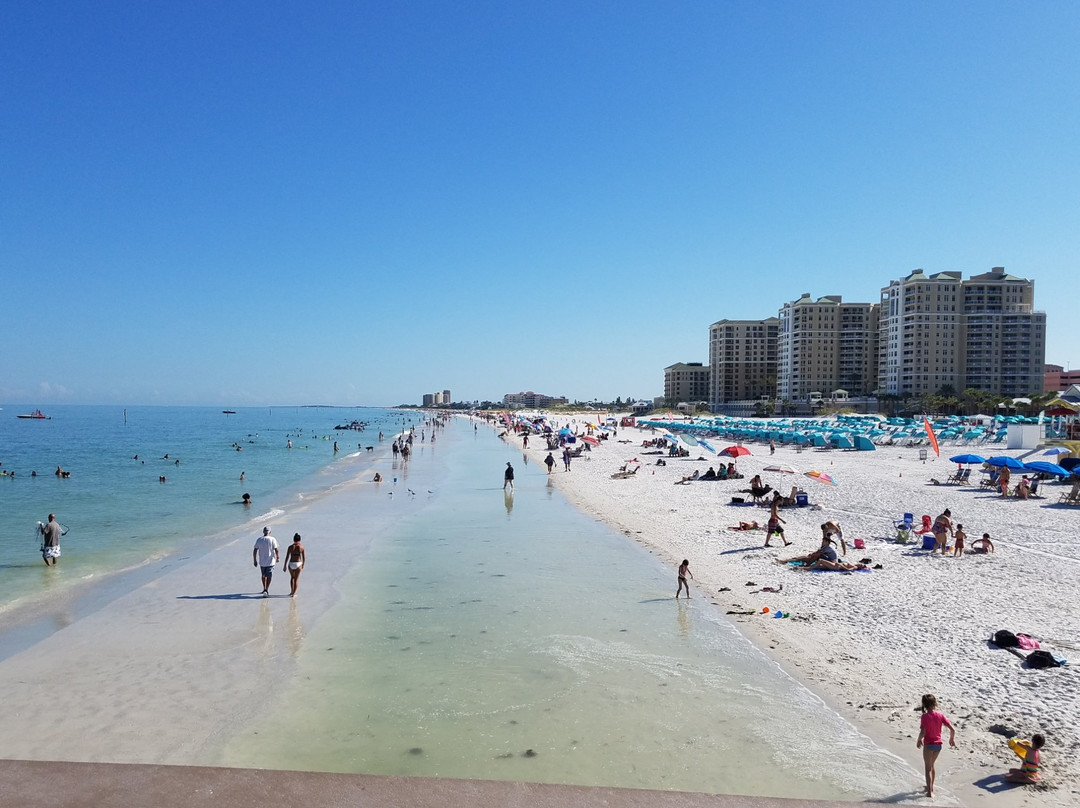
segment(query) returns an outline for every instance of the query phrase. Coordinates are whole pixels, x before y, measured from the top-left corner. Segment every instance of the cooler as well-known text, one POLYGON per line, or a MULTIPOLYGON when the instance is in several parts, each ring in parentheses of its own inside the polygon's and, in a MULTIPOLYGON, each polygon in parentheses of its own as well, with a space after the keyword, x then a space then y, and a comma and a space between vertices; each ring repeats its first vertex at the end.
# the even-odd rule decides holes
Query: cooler
POLYGON ((936 538, 931 534, 927 534, 922 536, 922 549, 931 551, 935 548, 936 544, 936 538))
POLYGON ((805 507, 809 506, 808 495, 804 492, 799 491, 796 495, 796 503, 797 507, 805 507))

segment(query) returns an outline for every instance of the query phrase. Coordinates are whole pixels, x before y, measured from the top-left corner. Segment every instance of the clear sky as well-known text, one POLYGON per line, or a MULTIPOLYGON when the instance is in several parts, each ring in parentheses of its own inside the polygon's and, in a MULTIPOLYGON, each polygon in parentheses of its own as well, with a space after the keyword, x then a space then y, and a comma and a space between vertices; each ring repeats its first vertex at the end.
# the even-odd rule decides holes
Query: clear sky
POLYGON ((483 2, 170 2, 8 0, 0 13, 0 324, 0 402, 141 404, 418 403, 423 393, 450 388, 455 399, 491 399, 525 389, 577 399, 660 396, 665 364, 707 360, 707 327, 719 318, 764 318, 804 292, 876 302, 882 286, 916 268, 977 274, 996 266, 1036 281, 1036 306, 1048 312, 1048 361, 1079 368, 1076 274, 1080 229, 1080 6, 1074 2, 483 2))

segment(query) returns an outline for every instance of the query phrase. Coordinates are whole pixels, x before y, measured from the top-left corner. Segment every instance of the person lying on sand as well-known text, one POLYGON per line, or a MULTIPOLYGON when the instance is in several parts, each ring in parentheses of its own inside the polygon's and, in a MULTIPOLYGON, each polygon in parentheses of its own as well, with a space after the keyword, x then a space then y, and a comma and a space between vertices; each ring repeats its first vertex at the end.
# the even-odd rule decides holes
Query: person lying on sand
POLYGON ((693 474, 687 476, 683 476, 682 479, 674 483, 675 485, 684 484, 688 484, 699 479, 699 473, 696 469, 693 474))
POLYGON ((752 531, 761 530, 764 528, 756 521, 747 522, 745 521, 740 521, 739 525, 735 526, 729 526, 727 530, 744 531, 752 531))
POLYGON ((781 559, 779 563, 786 563, 801 562, 804 568, 848 571, 869 568, 867 562, 871 559, 865 559, 857 564, 851 564, 841 560, 832 544, 831 535, 826 535, 823 539, 819 549, 809 554, 788 559, 781 559))

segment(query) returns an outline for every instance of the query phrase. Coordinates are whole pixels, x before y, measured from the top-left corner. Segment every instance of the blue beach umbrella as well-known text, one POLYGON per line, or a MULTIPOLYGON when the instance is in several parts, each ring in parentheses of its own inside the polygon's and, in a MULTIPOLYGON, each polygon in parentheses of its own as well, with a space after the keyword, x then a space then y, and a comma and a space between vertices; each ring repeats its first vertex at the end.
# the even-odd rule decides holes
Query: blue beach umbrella
POLYGON ((1044 452, 1043 455, 1057 455, 1070 454, 1071 450, 1067 448, 1058 446, 1059 447, 1054 447, 1044 452))
POLYGON ((990 465, 996 467, 1004 467, 1013 470, 1025 470, 1024 463, 1015 458, 1006 456, 998 456, 990 458, 986 462, 990 465))
POLYGON ((712 445, 703 439, 698 439, 698 444, 705 448, 707 450, 711 452, 716 453, 716 451, 712 445))
POLYGON ((1025 464, 1025 469, 1031 471, 1063 477, 1069 476, 1069 472, 1059 465, 1043 461, 1034 461, 1025 464))
POLYGON ((949 458, 950 462, 961 464, 981 464, 987 462, 986 459, 981 456, 974 454, 962 454, 949 458))

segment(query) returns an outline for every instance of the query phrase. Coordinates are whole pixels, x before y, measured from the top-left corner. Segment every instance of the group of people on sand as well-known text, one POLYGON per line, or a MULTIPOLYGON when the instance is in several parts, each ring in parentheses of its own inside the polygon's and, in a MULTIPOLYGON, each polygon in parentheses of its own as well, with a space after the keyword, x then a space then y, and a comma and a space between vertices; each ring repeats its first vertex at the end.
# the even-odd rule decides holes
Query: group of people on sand
MULTIPOLYGON (((961 524, 952 525, 951 510, 947 508, 934 520, 931 530, 935 540, 931 554, 939 552, 944 556, 948 549, 948 539, 951 535, 953 541, 953 557, 963 557, 968 537, 961 524)), ((971 542, 970 552, 983 554, 995 552, 989 533, 983 533, 981 538, 971 542)))
POLYGON ((786 559, 780 559, 780 563, 789 564, 800 564, 805 568, 838 571, 849 571, 869 569, 870 559, 865 559, 855 564, 844 561, 842 556, 847 554, 847 545, 840 526, 838 522, 831 520, 821 524, 822 536, 821 544, 818 549, 808 554, 786 559), (839 544, 840 552, 836 552, 839 544))

